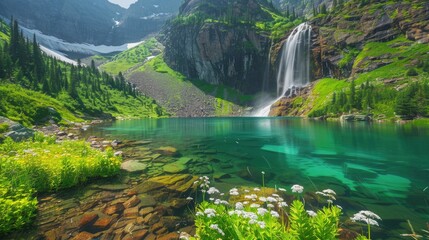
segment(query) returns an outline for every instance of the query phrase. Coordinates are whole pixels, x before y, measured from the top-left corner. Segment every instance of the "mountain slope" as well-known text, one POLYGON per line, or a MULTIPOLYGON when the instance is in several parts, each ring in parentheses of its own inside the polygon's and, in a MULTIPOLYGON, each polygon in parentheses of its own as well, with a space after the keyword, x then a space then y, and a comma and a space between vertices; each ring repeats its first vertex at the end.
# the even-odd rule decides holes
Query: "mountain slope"
POLYGON ((124 9, 105 0, 75 0, 71 1, 63 0, 41 0, 37 1, 27 0, 2 0, 0 3, 0 15, 6 18, 13 16, 25 27, 38 30, 45 34, 55 36, 68 42, 77 43, 87 43, 97 45, 119 45, 130 42, 136 42, 151 33, 158 31, 167 19, 174 15, 178 10, 180 0, 156 0, 141 0, 137 3, 133 4, 129 9, 124 9), (155 9, 154 5, 158 5, 155 9))

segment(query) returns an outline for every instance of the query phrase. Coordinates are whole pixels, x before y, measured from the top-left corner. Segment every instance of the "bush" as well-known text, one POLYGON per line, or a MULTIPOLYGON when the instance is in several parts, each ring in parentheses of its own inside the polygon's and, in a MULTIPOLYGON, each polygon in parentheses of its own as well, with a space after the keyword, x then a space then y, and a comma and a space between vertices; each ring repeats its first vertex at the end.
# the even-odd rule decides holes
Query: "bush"
POLYGON ((407 69, 406 76, 418 76, 418 71, 417 73, 416 69, 412 68, 408 70, 407 69))

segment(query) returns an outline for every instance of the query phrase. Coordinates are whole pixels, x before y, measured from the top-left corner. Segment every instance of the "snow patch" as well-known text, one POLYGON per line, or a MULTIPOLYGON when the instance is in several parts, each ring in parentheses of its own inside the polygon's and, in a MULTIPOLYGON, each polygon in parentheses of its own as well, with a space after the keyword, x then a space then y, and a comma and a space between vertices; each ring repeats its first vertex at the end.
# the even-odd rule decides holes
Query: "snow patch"
POLYGON ((77 62, 73 60, 68 58, 62 54, 54 51, 45 47, 41 45, 40 44, 40 49, 47 55, 51 57, 56 58, 58 60, 77 66, 78 64, 77 62))
POLYGON ((25 37, 32 39, 33 34, 35 34, 39 44, 44 46, 47 48, 57 52, 70 52, 83 54, 88 55, 102 54, 106 54, 114 52, 121 52, 129 49, 138 45, 143 42, 128 43, 118 46, 96 45, 84 43, 70 43, 56 37, 43 34, 43 33, 37 30, 30 29, 20 26, 23 32, 25 37))

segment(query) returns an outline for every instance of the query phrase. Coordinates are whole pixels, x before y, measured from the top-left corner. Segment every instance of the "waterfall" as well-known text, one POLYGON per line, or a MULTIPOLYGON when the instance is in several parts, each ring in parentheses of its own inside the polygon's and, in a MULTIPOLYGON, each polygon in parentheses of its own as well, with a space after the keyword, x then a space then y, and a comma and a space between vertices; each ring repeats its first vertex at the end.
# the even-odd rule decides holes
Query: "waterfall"
POLYGON ((310 54, 311 26, 307 23, 303 23, 294 29, 283 46, 282 49, 279 70, 277 74, 277 97, 278 98, 256 112, 255 116, 268 116, 272 105, 283 97, 291 97, 299 89, 309 84, 310 80, 310 54))

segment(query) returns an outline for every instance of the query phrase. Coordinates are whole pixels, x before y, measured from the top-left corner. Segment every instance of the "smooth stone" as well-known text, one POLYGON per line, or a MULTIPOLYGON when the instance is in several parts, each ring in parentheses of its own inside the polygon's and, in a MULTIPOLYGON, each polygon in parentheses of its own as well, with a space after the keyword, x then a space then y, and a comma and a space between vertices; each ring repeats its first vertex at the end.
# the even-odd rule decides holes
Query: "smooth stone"
POLYGON ((98 219, 98 214, 96 213, 87 213, 83 215, 79 222, 79 227, 82 228, 88 225, 89 225, 94 222, 98 219))
POLYGON ((144 237, 148 234, 148 230, 138 230, 140 231, 136 231, 132 233, 126 235, 122 240, 141 240, 146 238, 144 237))
POLYGON ((96 185, 95 188, 108 191, 119 191, 127 189, 130 186, 123 184, 109 184, 105 185, 96 185))
POLYGON ((130 160, 130 161, 123 162, 121 165, 121 169, 122 169, 129 172, 141 172, 146 170, 147 169, 147 165, 146 163, 142 163, 138 161, 134 160, 130 160))
POLYGON ((124 210, 123 216, 126 218, 133 218, 138 217, 139 209, 139 207, 137 206, 135 207, 129 208, 124 210))
POLYGON ((111 206, 106 207, 104 211, 105 214, 112 215, 116 213, 119 213, 124 210, 124 205, 119 203, 111 206))
POLYGON ((178 152, 176 148, 169 146, 164 146, 166 147, 161 147, 155 150, 164 155, 171 156, 177 156, 178 154, 178 152))
POLYGON ((140 193, 139 198, 141 201, 139 205, 139 206, 144 208, 147 207, 152 207, 156 205, 157 203, 157 202, 153 197, 146 194, 141 194, 140 193))
POLYGON ((110 225, 113 219, 110 217, 101 217, 103 218, 99 218, 93 225, 93 229, 94 228, 98 230, 103 230, 107 229, 110 225))
POLYGON ((180 235, 178 234, 180 233, 173 232, 171 233, 169 233, 165 235, 159 236, 158 235, 157 240, 178 240, 180 235))
POLYGON ((174 175, 167 175, 159 176, 148 179, 142 183, 135 186, 134 190, 140 193, 146 193, 155 191, 159 191, 160 189, 164 188, 169 191, 179 195, 186 192, 191 189, 195 187, 194 183, 198 178, 197 176, 193 176, 189 174, 176 174, 174 175))
POLYGON ((139 213, 141 216, 145 216, 150 213, 154 212, 154 208, 152 207, 144 207, 146 208, 142 208, 139 212, 139 213))
POLYGON ((165 216, 161 217, 160 221, 164 227, 165 227, 169 230, 167 231, 172 231, 176 230, 178 225, 177 223, 181 221, 181 218, 176 216, 165 216))
POLYGON ((93 234, 86 232, 81 232, 73 238, 71 239, 74 240, 89 240, 93 239, 93 234))
POLYGON ((141 200, 135 195, 133 196, 128 200, 126 202, 125 201, 123 205, 126 209, 132 207, 133 207, 140 203, 141 200))

